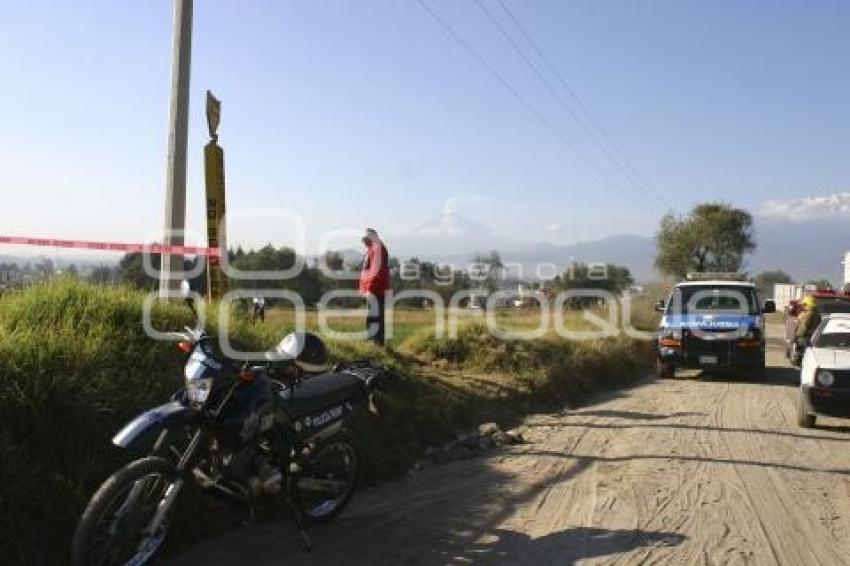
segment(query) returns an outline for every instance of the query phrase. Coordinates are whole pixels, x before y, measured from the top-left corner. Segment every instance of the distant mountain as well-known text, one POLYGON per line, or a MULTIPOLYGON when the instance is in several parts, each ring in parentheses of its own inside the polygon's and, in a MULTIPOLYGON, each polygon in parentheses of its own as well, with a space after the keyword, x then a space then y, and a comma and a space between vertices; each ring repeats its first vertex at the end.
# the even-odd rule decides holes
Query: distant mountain
POLYGON ((746 266, 752 273, 770 269, 782 269, 792 275, 798 281, 825 278, 836 284, 842 284, 844 270, 841 264, 846 252, 850 251, 850 222, 838 218, 800 221, 760 218, 756 218, 756 233, 758 248, 746 266))
POLYGON ((446 207, 441 213, 413 228, 406 234, 392 236, 388 241, 392 254, 401 257, 412 257, 452 264, 458 267, 466 267, 475 254, 498 250, 504 263, 520 265, 522 272, 515 268, 509 271, 509 275, 520 275, 525 279, 537 279, 539 275, 550 279, 555 273, 562 273, 572 261, 614 263, 627 266, 639 281, 656 278, 653 266, 654 252, 654 242, 652 238, 635 235, 619 235, 606 238, 567 245, 561 245, 544 242, 538 243, 525 243, 498 236, 488 227, 467 217, 461 212, 452 207, 446 207), (538 269, 543 263, 548 265, 538 269))
POLYGON ((503 254, 503 261, 520 263, 527 277, 534 275, 538 265, 546 263, 555 263, 561 273, 572 262, 589 263, 593 262, 610 263, 627 266, 637 280, 649 280, 657 277, 653 264, 655 252, 654 238, 637 235, 623 234, 601 239, 560 246, 548 243, 542 243, 523 247, 515 251, 508 251, 503 254))
POLYGON ((619 235, 607 238, 568 245, 558 245, 549 243, 527 244, 508 243, 496 240, 480 241, 476 246, 470 238, 462 238, 452 244, 443 238, 439 247, 424 247, 425 242, 418 242, 424 253, 408 253, 409 247, 400 244, 396 237, 390 242, 393 255, 404 257, 414 256, 431 261, 451 264, 459 268, 467 267, 477 253, 498 250, 503 262, 509 267, 508 276, 519 276, 524 279, 550 278, 559 273, 563 273, 569 264, 576 261, 588 263, 592 262, 613 263, 627 266, 638 280, 650 280, 657 276, 653 267, 655 249, 653 239, 636 235, 619 235), (429 250, 442 249, 444 253, 429 250))
POLYGON ((432 259, 441 259, 450 256, 456 259, 478 251, 502 250, 516 246, 518 244, 495 235, 491 229, 483 224, 469 218, 462 213, 451 208, 446 208, 439 214, 412 228, 408 233, 394 235, 387 240, 392 252, 410 256, 432 259))
MULTIPOLYGON (((826 278, 837 285, 843 284, 844 267, 841 263, 850 248, 850 222, 840 219, 797 221, 771 219, 756 217, 755 222, 756 237, 758 246, 755 252, 746 259, 744 269, 753 274, 767 270, 781 269, 789 273, 798 281, 826 278)), ((578 243, 567 246, 555 246, 551 244, 542 244, 524 249, 519 253, 505 253, 505 258, 531 265, 544 261, 552 261, 559 265, 566 265, 573 259, 581 261, 603 261, 627 266, 638 280, 647 280, 657 277, 653 264, 656 250, 653 238, 635 235, 621 235, 594 241, 578 243)))
MULTIPOLYGON (((444 213, 414 230, 415 235, 404 237, 393 237, 391 242, 394 255, 405 257, 413 256, 462 266, 468 263, 475 252, 498 249, 504 262, 519 264, 522 268, 524 278, 535 279, 538 264, 553 263, 561 273, 572 261, 591 262, 610 262, 628 267, 639 282, 655 279, 659 276, 653 265, 656 251, 654 239, 647 236, 622 234, 596 240, 564 245, 548 243, 525 244, 496 238, 485 226, 466 220, 456 212, 447 217, 444 213)), ((745 262, 744 270, 754 274, 766 270, 781 269, 789 273, 798 281, 825 278, 838 285, 843 284, 843 267, 841 263, 846 252, 850 251, 850 222, 839 218, 801 221, 756 216, 755 225, 758 248, 745 262)))

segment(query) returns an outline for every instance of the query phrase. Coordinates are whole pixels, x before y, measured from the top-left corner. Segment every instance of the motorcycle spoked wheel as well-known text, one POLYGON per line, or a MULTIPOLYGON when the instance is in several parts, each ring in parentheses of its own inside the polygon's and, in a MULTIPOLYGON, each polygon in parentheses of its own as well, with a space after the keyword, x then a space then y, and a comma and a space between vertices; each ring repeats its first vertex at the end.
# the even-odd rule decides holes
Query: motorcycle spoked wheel
POLYGON ((350 500, 361 474, 361 458, 356 444, 348 434, 343 432, 316 446, 304 469, 295 481, 293 499, 306 523, 316 524, 330 521, 342 512, 350 500))
POLYGON ((104 482, 91 499, 79 522, 73 538, 71 563, 75 566, 90 566, 139 565, 146 564, 162 546, 167 532, 167 523, 157 533, 147 534, 143 531, 152 518, 167 488, 177 477, 177 472, 173 464, 161 458, 149 457, 132 462, 114 474, 104 482))

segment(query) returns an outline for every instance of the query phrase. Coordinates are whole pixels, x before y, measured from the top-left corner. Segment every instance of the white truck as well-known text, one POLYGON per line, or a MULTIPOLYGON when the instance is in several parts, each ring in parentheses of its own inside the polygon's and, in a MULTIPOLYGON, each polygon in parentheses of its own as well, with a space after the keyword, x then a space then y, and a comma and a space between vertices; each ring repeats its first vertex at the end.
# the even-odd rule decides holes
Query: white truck
POLYGON ((775 284, 773 290, 773 299, 776 305, 777 310, 787 310, 793 301, 800 301, 804 295, 805 287, 806 286, 798 284, 775 284))

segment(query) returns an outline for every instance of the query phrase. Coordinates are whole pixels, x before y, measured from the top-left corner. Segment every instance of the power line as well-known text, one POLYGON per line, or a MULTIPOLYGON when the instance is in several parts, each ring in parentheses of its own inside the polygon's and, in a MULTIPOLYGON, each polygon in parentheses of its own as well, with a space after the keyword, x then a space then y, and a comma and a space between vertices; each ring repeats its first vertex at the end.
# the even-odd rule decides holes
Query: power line
POLYGON ((655 205, 659 205, 662 209, 667 208, 667 204, 646 188, 641 183, 617 158, 611 151, 597 136, 581 117, 577 114, 551 82, 541 71, 514 39, 510 32, 506 29, 486 6, 482 0, 474 0, 481 10, 492 24, 510 44, 513 49, 543 84, 563 110, 567 112, 591 140, 610 161, 616 169, 620 171, 631 185, 646 196, 655 205))
POLYGON ((590 123, 597 129, 601 136, 612 148, 623 164, 642 185, 660 202, 668 209, 673 208, 658 190, 644 178, 602 125, 595 117, 551 61, 545 54, 542 49, 523 25, 508 7, 503 0, 496 0, 538 56, 587 118, 590 123))
MULTIPOLYGON (((614 187, 631 197, 635 196, 614 180, 589 157, 585 154, 556 128, 551 122, 536 109, 482 56, 466 41, 462 38, 450 24, 443 18, 424 0, 416 0, 419 5, 460 45, 486 70, 531 114, 560 141, 572 150, 576 154, 601 177, 614 187)), ((658 211, 646 206, 642 200, 636 201, 648 211, 653 214, 658 211)))

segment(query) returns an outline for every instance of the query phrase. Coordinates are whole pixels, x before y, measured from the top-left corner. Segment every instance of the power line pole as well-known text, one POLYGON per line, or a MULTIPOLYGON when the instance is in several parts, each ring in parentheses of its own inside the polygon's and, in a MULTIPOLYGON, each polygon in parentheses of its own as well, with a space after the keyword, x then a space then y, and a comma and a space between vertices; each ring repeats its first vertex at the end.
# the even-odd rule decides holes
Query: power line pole
MULTIPOLYGON (((167 159, 164 236, 163 243, 167 245, 184 245, 187 155, 192 24, 193 0, 174 0, 174 18, 170 109, 167 159)), ((160 296, 166 296, 169 290, 176 291, 179 287, 179 281, 172 279, 172 273, 184 270, 182 254, 163 254, 160 275, 160 296)))

